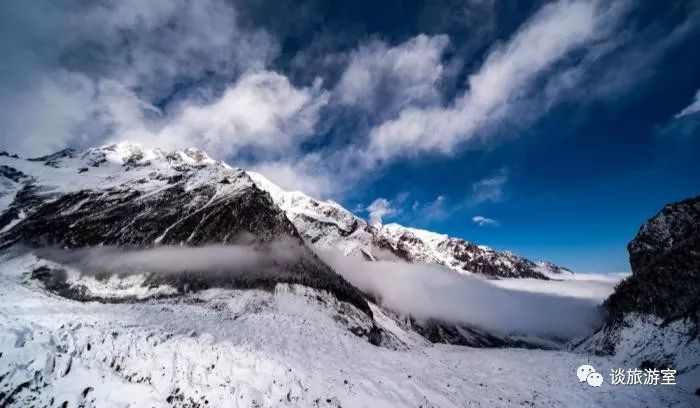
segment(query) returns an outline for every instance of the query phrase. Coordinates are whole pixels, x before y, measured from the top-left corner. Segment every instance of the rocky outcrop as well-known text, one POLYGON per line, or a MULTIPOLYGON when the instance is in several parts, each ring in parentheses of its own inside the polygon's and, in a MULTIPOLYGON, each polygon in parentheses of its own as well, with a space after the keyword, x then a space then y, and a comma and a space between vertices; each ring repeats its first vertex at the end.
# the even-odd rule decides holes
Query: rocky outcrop
POLYGON ((635 312, 654 315, 669 320, 688 318, 700 324, 700 196, 665 206, 660 212, 645 223, 628 246, 632 275, 618 285, 615 291, 605 303, 610 313, 612 319, 619 319, 627 312, 635 312))
POLYGON ((575 346, 579 350, 608 355, 613 354, 632 365, 651 368, 673 368, 683 372, 700 367, 700 196, 665 206, 660 212, 645 222, 628 246, 632 275, 618 284, 614 293, 603 303, 609 314, 605 324, 599 331, 575 346))

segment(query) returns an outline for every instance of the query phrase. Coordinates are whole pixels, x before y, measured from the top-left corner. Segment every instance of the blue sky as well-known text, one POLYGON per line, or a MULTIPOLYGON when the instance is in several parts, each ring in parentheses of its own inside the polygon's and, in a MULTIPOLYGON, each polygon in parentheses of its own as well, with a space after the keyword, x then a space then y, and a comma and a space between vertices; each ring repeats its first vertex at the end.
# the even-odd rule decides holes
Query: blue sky
POLYGON ((199 147, 232 164, 259 171, 282 186, 340 202, 369 219, 430 229, 534 258, 550 260, 583 272, 615 272, 628 270, 626 246, 642 222, 667 203, 700 194, 700 54, 700 3, 694 1, 669 2, 621 0, 500 1, 494 0, 432 1, 184 1, 10 1, 0 4, 0 51, 4 56, 0 79, 0 121, 6 125, 0 139, 0 148, 32 157, 66 147, 85 147, 126 139, 164 148, 199 147))

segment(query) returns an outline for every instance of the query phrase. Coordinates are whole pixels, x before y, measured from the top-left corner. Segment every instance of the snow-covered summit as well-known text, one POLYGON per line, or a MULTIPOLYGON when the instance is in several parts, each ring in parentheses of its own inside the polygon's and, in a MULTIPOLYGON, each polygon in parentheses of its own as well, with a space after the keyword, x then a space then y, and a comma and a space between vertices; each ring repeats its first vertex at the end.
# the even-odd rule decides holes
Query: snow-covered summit
POLYGON ((116 165, 141 164, 157 161, 167 162, 171 164, 206 165, 218 163, 208 156, 206 152, 196 148, 189 148, 178 150, 166 150, 159 148, 148 148, 137 142, 125 141, 110 143, 102 146, 89 148, 82 151, 71 149, 65 149, 55 153, 28 160, 42 162, 52 167, 60 166, 81 165, 96 166, 107 163, 116 165))
MULTIPOLYGON (((213 186, 223 194, 252 187, 254 182, 240 169, 233 168, 221 161, 214 160, 203 151, 195 148, 170 151, 158 148, 147 148, 138 143, 126 141, 83 150, 67 149, 41 157, 25 159, 8 155, 0 156, 0 166, 13 170, 31 179, 34 186, 41 186, 41 193, 45 195, 95 189, 104 189, 125 186, 138 191, 157 190, 176 178, 186 180, 184 187, 188 191, 207 185, 213 186)), ((7 192, 11 193, 15 188, 9 188, 7 192)))
MULTIPOLYGON (((541 277, 556 266, 535 262, 448 236, 392 224, 374 227, 333 201, 318 201, 300 192, 286 192, 264 178, 210 159, 204 152, 188 149, 168 152, 125 142, 82 151, 68 150, 31 160, 0 153, 0 301, 0 405, 121 406, 398 406, 531 405, 533 400, 546 406, 626 405, 642 399, 656 405, 690 406, 695 395, 675 388, 623 387, 612 392, 581 389, 572 372, 584 359, 604 372, 620 364, 611 358, 562 351, 464 348, 430 344, 441 342, 482 347, 533 346, 516 337, 437 320, 418 321, 374 302, 307 248, 339 248, 369 259, 399 258, 407 261, 443 264, 459 272, 499 277, 541 277), (170 257, 169 264, 185 263, 162 274, 146 268, 103 277, 66 258, 48 256, 44 246, 69 249, 57 253, 98 253, 103 250, 124 251, 129 260, 145 251, 157 262, 170 257), (283 252, 260 268, 258 264, 191 268, 211 247, 242 247, 267 253, 281 236, 296 245, 295 257, 283 252)), ((697 342, 687 346, 679 345, 679 359, 696 364, 697 342)), ((484 312, 496 305, 484 301, 484 312)))

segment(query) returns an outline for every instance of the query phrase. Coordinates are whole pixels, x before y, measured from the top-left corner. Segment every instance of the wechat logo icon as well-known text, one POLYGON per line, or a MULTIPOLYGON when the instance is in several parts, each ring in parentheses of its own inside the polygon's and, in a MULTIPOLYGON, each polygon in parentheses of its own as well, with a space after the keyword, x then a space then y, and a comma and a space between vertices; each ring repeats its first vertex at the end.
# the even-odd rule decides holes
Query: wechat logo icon
POLYGON ((589 386, 594 387, 601 387, 603 382, 603 376, 599 373, 597 373, 594 367, 590 365, 582 365, 576 370, 576 374, 580 382, 586 382, 589 386))

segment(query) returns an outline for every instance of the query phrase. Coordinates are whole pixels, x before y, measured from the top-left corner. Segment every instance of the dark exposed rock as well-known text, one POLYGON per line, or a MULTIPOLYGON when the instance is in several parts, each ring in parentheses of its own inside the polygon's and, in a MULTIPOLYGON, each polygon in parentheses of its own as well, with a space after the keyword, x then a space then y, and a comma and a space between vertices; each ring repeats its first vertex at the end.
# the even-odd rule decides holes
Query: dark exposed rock
POLYGON ((4 177, 14 182, 20 182, 28 178, 25 174, 15 168, 3 165, 0 165, 0 177, 4 177))
POLYGON ((698 324, 700 314, 700 196, 668 205, 643 225, 635 237, 628 245, 632 275, 617 286, 615 291, 604 304, 609 310, 611 319, 618 319, 628 312, 637 312, 654 315, 670 320, 681 318, 690 318, 698 324))
MULTIPOLYGON (((264 193, 253 188, 240 195, 228 195, 209 203, 216 191, 209 185, 188 191, 178 184, 154 194, 145 194, 137 190, 83 191, 65 194, 36 208, 28 218, 0 237, 3 247, 20 242, 33 246, 58 246, 74 248, 102 245, 141 247, 154 245, 154 243, 199 245, 215 243, 230 243, 239 234, 245 232, 253 234, 256 242, 269 242, 277 237, 291 236, 298 238, 295 230, 280 211, 275 208, 264 193)), ((27 204, 38 197, 31 195, 32 189, 28 187, 18 199, 27 204)))
POLYGON ((507 266, 500 262, 494 262, 493 253, 483 249, 472 243, 459 239, 450 238, 439 245, 446 251, 452 253, 454 258, 463 263, 461 268, 467 271, 484 275, 494 278, 505 277, 512 277, 533 278, 545 280, 549 279, 547 276, 537 270, 537 265, 533 262, 526 259, 505 253, 500 255, 508 259, 509 262, 507 266))
POLYGON ((11 154, 5 151, 0 151, 0 156, 4 156, 17 159, 20 157, 16 154, 11 154))
POLYGON ((66 158, 72 158, 78 156, 78 151, 74 149, 68 148, 52 154, 35 158, 31 158, 26 160, 33 161, 43 162, 47 166, 54 167, 58 167, 60 160, 66 158))
POLYGON ((420 321, 411 318, 410 324, 412 328, 428 340, 434 343, 441 343, 475 347, 508 347, 531 348, 542 348, 541 344, 532 344, 525 341, 515 339, 504 336, 500 336, 472 327, 434 320, 420 321))
MULTIPOLYGON (((458 263, 460 269, 470 273, 474 273, 484 275, 490 278, 533 278, 545 280, 550 279, 538 270, 538 265, 531 261, 506 252, 502 253, 480 247, 470 242, 456 238, 447 237, 437 245, 436 249, 439 253, 444 254, 458 263)), ((406 231, 399 236, 397 240, 379 234, 375 232, 374 245, 383 250, 387 250, 399 258, 409 262, 426 262, 425 255, 431 252, 423 241, 410 232, 406 231)), ((550 264, 550 270, 563 269, 550 264)))

